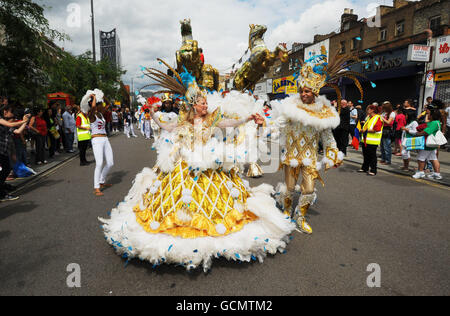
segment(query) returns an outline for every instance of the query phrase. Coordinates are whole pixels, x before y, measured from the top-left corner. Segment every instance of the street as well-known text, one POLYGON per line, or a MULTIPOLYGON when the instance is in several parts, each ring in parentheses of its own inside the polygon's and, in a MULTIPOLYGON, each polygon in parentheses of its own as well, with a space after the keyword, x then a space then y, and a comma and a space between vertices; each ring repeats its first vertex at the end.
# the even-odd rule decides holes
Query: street
MULTIPOLYGON (((0 205, 0 295, 177 295, 181 296, 204 295, 222 296, 226 295, 247 296, 336 295, 450 295, 450 207, 449 187, 416 182, 409 178, 381 171, 375 178, 357 173, 359 165, 347 163, 339 169, 329 171, 324 178, 326 187, 318 186, 319 200, 310 213, 310 222, 315 234, 308 236, 295 232, 286 253, 267 258, 264 263, 243 263, 215 260, 211 271, 206 275, 201 269, 188 273, 181 267, 163 265, 154 269, 150 264, 136 260, 127 263, 105 241, 98 217, 108 217, 108 212, 125 198, 136 174, 145 167, 154 167, 156 152, 151 150, 151 142, 140 138, 128 139, 122 134, 111 139, 115 163, 109 178, 113 186, 105 191, 105 197, 93 196, 93 177, 95 164, 80 168, 78 158, 68 161, 43 178, 28 184, 16 193, 22 197, 17 201, 0 205), (69 288, 66 281, 70 273, 66 270, 70 263, 79 264, 81 271, 81 288, 69 288), (366 281, 370 274, 366 269, 373 262, 381 267, 381 288, 369 288, 366 281)), ((265 175, 262 179, 250 180, 252 186, 268 183, 274 186, 282 179, 282 173, 265 175)), ((89 151, 88 160, 93 160, 93 154, 89 151)))

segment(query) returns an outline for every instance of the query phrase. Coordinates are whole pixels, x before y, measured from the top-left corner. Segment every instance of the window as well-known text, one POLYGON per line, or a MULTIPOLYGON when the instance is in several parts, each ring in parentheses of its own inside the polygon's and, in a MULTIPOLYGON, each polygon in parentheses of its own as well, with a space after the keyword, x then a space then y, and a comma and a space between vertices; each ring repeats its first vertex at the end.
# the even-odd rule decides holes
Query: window
POLYGON ((382 28, 381 30, 380 28, 379 35, 379 39, 378 39, 381 43, 381 41, 385 41, 387 38, 387 30, 386 28, 382 28))
POLYGON ((350 22, 345 22, 343 25, 343 31, 346 31, 350 29, 350 22))
POLYGON ((347 42, 343 41, 341 42, 340 43, 340 54, 345 54, 346 52, 346 43, 347 42))
POLYGON ((405 30, 405 22, 403 21, 401 21, 396 23, 395 35, 398 36, 404 35, 403 34, 405 30))
POLYGON ((436 16, 431 18, 430 18, 429 22, 430 20, 429 26, 431 30, 435 32, 437 30, 438 30, 441 24, 441 16, 436 16))
POLYGON ((358 37, 354 37, 351 42, 351 50, 355 50, 359 49, 359 42, 358 37))

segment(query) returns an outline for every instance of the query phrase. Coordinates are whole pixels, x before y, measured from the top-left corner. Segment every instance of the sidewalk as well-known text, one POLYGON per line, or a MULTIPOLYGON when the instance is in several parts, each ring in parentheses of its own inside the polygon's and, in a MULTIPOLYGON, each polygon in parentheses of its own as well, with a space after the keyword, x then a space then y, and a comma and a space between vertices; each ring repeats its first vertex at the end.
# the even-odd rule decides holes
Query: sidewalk
MULTIPOLYGON (((27 156, 29 163, 30 161, 29 167, 34 170, 37 174, 33 176, 25 178, 17 178, 10 181, 5 182, 19 189, 26 184, 41 176, 47 172, 55 168, 73 158, 79 156, 79 152, 76 144, 73 145, 74 153, 66 153, 64 150, 63 153, 55 153, 55 156, 51 159, 47 158, 48 164, 36 165, 34 162, 34 154, 30 153, 30 147, 28 143, 27 149, 28 151, 27 156)), ((110 138, 120 135, 120 132, 115 134, 111 132, 110 138)), ((88 147, 88 152, 92 151, 92 149, 88 147)), ((48 157, 48 151, 45 152, 46 157, 48 157)))
MULTIPOLYGON (((32 181, 48 171, 52 170, 61 164, 79 155, 79 153, 75 144, 74 148, 75 152, 73 153, 65 153, 67 152, 59 153, 55 153, 55 156, 51 159, 47 158, 48 164, 38 165, 34 164, 34 154, 30 154, 28 147, 28 161, 32 163, 29 164, 29 168, 33 169, 37 174, 33 176, 25 178, 17 178, 13 180, 7 181, 5 182, 13 186, 17 189, 32 181)), ((46 150, 46 156, 49 154, 46 150)))
MULTIPOLYGON (((414 174, 418 166, 417 161, 417 153, 413 152, 411 154, 410 169, 413 171, 407 172, 400 169, 403 167, 403 162, 402 157, 392 155, 392 165, 383 165, 378 162, 378 169, 398 174, 412 177, 414 174)), ((445 150, 441 150, 439 153, 439 160, 441 167, 441 175, 443 176, 443 180, 432 180, 427 178, 427 176, 424 180, 436 183, 447 186, 450 186, 450 153, 445 150)), ((363 157, 361 147, 359 151, 354 150, 352 147, 348 147, 348 152, 347 156, 345 160, 348 161, 360 164, 362 165, 363 161, 363 157)), ((380 151, 378 148, 377 154, 379 157, 380 151)))

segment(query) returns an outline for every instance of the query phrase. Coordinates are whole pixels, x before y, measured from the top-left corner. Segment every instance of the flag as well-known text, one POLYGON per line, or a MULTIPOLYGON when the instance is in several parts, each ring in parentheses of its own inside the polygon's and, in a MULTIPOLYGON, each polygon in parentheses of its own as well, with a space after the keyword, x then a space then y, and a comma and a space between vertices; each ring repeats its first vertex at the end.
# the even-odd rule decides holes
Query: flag
POLYGON ((361 134, 360 134, 362 127, 361 129, 361 124, 359 121, 358 124, 356 128, 355 129, 355 133, 353 138, 352 145, 355 150, 359 150, 360 138, 361 134))

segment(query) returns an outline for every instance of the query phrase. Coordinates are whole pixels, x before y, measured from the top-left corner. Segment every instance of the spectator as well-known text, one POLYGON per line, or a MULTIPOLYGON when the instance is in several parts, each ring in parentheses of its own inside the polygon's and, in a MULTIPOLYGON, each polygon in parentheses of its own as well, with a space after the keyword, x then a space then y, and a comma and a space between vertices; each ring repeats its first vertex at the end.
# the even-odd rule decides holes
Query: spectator
POLYGON ((65 142, 64 146, 67 153, 74 153, 73 146, 74 142, 74 138, 76 126, 76 122, 71 113, 72 109, 72 105, 67 105, 62 117, 63 119, 63 123, 64 127, 63 128, 65 136, 65 138, 64 136, 65 142))
POLYGON ((395 113, 390 102, 386 101, 383 104, 382 108, 383 112, 381 116, 381 120, 384 125, 383 130, 383 134, 381 142, 381 159, 380 163, 384 165, 390 165, 392 157, 392 148, 391 146, 392 142, 392 138, 394 138, 394 134, 393 127, 395 120, 395 113))
POLYGON ((397 111, 396 117, 395 120, 396 124, 395 125, 395 156, 402 156, 402 143, 403 127, 405 127, 407 123, 404 109, 401 106, 397 111))
MULTIPOLYGON (((12 136, 16 153, 16 161, 20 162, 26 165, 28 165, 27 153, 26 146, 27 142, 26 144, 25 134, 26 130, 25 130, 20 133, 16 133, 12 136)), ((22 117, 25 115, 24 111, 18 111, 18 113, 15 117, 22 117)), ((21 121, 16 119, 15 122, 21 121)))
POLYGON ((118 115, 117 110, 113 110, 112 114, 111 112, 112 122, 112 128, 114 133, 120 132, 119 131, 119 113, 118 115))
POLYGON ((350 112, 350 132, 349 130, 351 137, 352 140, 355 135, 355 130, 357 126, 358 120, 358 111, 354 106, 353 102, 352 101, 348 101, 349 108, 350 112))
POLYGON ((12 201, 18 199, 18 197, 12 196, 8 193, 16 189, 12 186, 5 183, 5 181, 11 170, 10 160, 9 158, 10 152, 8 151, 11 140, 11 134, 19 134, 23 132, 29 121, 30 115, 25 115, 22 121, 13 123, 12 120, 14 120, 13 107, 3 100, 3 105, 0 110, 0 163, 1 168, 0 173, 0 202, 12 201))
POLYGON ((43 117, 46 122, 47 126, 48 134, 47 132, 47 137, 49 148, 49 157, 50 159, 54 157, 56 151, 57 141, 60 137, 55 119, 56 113, 53 112, 52 108, 48 108, 44 113, 43 117))
POLYGON ((30 121, 29 126, 30 130, 33 132, 36 145, 35 163, 38 165, 49 163, 45 159, 45 143, 47 139, 48 130, 46 120, 43 118, 44 114, 44 110, 40 109, 34 109, 34 115, 30 121))
POLYGON ((112 116, 111 105, 107 105, 105 110, 104 113, 105 113, 106 127, 107 136, 109 137, 112 131, 112 124, 113 120, 112 116))
POLYGON ((340 151, 346 155, 347 155, 347 147, 349 143, 348 137, 349 133, 350 125, 350 109, 348 108, 348 104, 346 100, 342 100, 341 103, 340 124, 334 131, 334 136, 336 140, 337 146, 339 150, 340 151))
POLYGON ((364 142, 363 147, 363 153, 364 159, 363 164, 361 168, 358 172, 362 173, 366 173, 370 176, 376 176, 377 172, 377 154, 376 156, 377 149, 381 142, 383 126, 380 115, 378 115, 378 106, 374 105, 367 106, 367 120, 363 128, 363 138, 364 142))
MULTIPOLYGON (((437 157, 437 150, 434 148, 425 147, 425 149, 419 151, 418 158, 419 169, 417 173, 412 178, 419 179, 424 178, 425 174, 424 169, 425 169, 426 161, 431 161, 432 165, 433 165, 434 173, 428 175, 428 178, 438 180, 442 179, 440 172, 440 164, 437 157)), ((423 129, 420 125, 417 130, 416 136, 423 136, 427 137, 430 135, 435 135, 441 128, 441 120, 442 118, 440 110, 433 110, 431 117, 432 121, 426 124, 422 124, 427 128, 423 129)), ((413 134, 413 131, 408 130, 407 133, 413 134)))
POLYGON ((91 142, 91 132, 90 121, 88 117, 88 113, 85 113, 80 110, 77 116, 76 122, 77 132, 78 146, 80 157, 80 166, 85 166, 90 165, 86 158, 86 152, 88 147, 91 142))
MULTIPOLYGON (((417 121, 410 118, 409 117, 407 113, 405 114, 406 120, 406 126, 401 128, 402 132, 403 130, 402 137, 402 143, 407 138, 412 136, 410 135, 415 135, 417 132, 417 128, 419 125, 417 121)), ((410 171, 409 167, 411 155, 410 156, 410 151, 406 150, 406 148, 402 148, 402 157, 404 164, 401 170, 406 171, 410 171)))
POLYGON ((406 112, 406 113, 413 121, 417 119, 417 109, 412 106, 412 100, 408 99, 409 100, 404 101, 404 109, 406 112))
POLYGON ((357 105, 356 107, 358 114, 358 121, 361 122, 362 127, 365 124, 366 114, 363 110, 361 105, 357 105))

